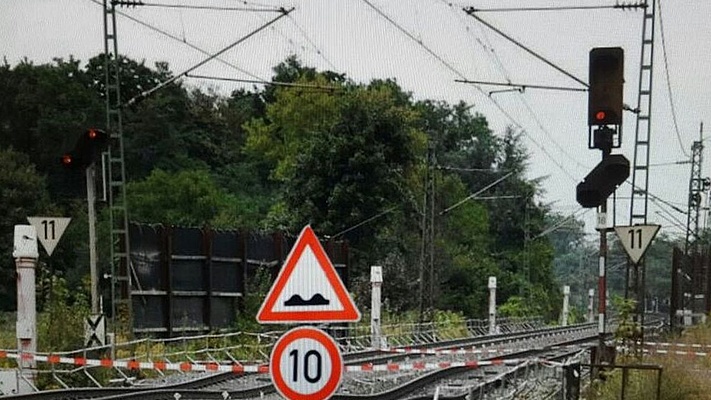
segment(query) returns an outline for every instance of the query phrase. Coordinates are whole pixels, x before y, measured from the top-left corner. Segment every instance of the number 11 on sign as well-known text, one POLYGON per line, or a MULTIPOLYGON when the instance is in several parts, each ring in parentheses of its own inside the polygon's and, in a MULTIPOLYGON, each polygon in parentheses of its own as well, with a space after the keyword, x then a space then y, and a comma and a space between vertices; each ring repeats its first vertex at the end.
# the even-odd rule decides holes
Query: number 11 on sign
POLYGON ((618 226, 614 228, 617 235, 623 247, 626 251, 631 261, 635 264, 639 263, 645 252, 660 228, 660 225, 635 225, 631 226, 618 226))

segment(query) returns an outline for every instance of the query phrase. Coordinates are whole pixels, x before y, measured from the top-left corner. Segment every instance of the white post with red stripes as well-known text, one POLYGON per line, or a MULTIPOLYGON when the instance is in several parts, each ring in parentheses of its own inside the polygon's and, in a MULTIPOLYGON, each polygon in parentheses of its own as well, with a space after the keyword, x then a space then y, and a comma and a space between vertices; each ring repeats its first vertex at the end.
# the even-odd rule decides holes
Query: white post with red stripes
POLYGON ((497 281, 496 277, 492 276, 488 278, 489 300, 489 334, 496 334, 496 291, 497 281))
POLYGON ((568 326, 569 304, 570 290, 570 286, 566 285, 563 288, 563 292, 564 296, 563 301, 562 318, 561 323, 562 326, 568 326))
POLYGON ((371 344, 374 349, 380 349, 384 347, 382 342, 381 333, 381 288, 383 280, 382 273, 382 266, 371 266, 371 283, 372 287, 371 298, 371 344))
POLYGON ((606 282, 607 236, 607 206, 606 201, 598 208, 597 219, 597 229, 600 233, 599 264, 599 269, 598 292, 599 297, 598 312, 598 323, 599 345, 600 349, 599 354, 602 355, 602 348, 604 344, 605 327, 606 321, 607 291, 606 282))
MULTIPOLYGON (((14 225, 14 246, 12 255, 15 261, 17 273, 17 313, 16 332, 19 357, 18 362, 22 379, 34 387, 36 363, 34 356, 37 348, 36 313, 35 271, 38 257, 37 234, 35 228, 30 225, 14 225), (29 357, 23 357, 22 354, 29 354, 29 357)), ((18 388, 22 388, 27 386, 18 382, 18 388)))

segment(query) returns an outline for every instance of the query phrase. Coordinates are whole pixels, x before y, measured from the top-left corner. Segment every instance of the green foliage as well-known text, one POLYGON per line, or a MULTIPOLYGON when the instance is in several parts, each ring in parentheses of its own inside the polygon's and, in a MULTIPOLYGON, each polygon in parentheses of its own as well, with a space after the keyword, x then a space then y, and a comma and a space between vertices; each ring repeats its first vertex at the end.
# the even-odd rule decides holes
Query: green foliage
MULTIPOLYGON (((297 233, 307 222, 322 236, 332 236, 349 241, 351 290, 358 299, 367 299, 369 265, 383 265, 385 298, 394 312, 418 309, 419 297, 411 295, 419 288, 418 276, 425 265, 421 257, 424 216, 430 216, 436 240, 431 244, 435 307, 472 317, 485 315, 486 279, 491 275, 499 277, 501 302, 517 295, 553 320, 557 315, 559 294, 553 278, 553 250, 546 237, 537 237, 548 224, 549 208, 539 203, 540 181, 526 179, 527 152, 518 133, 511 128, 499 135, 491 131, 485 118, 469 104, 415 99, 392 79, 357 84, 341 74, 309 68, 292 56, 274 68, 274 81, 296 84, 235 91, 229 97, 211 90, 191 89, 178 80, 123 110, 123 125, 129 218, 141 222, 225 228, 282 229, 297 233), (496 199, 484 200, 470 196, 508 173, 508 177, 482 194, 496 199), (434 203, 425 202, 429 176, 435 189, 434 203)), ((84 67, 75 59, 36 66, 29 62, 0 66, 0 87, 5 95, 0 101, 0 138, 36 163, 36 178, 18 171, 8 179, 17 184, 31 182, 37 196, 20 201, 16 214, 4 222, 8 227, 34 210, 51 209, 58 215, 70 215, 74 220, 51 262, 40 260, 46 278, 61 273, 69 285, 78 285, 87 273, 86 225, 83 175, 58 169, 57 156, 73 146, 77 133, 89 126, 100 126, 104 121, 104 57, 93 57, 84 67), (48 191, 39 190, 46 178, 48 191)), ((166 63, 156 63, 154 68, 122 56, 120 60, 123 103, 173 76, 166 63)), ((105 207, 99 206, 100 269, 108 270, 108 220, 105 207)))
POLYGON ((27 216, 32 216, 48 207, 49 201, 45 180, 35 169, 28 156, 12 149, 0 149, 0 191, 0 202, 3 206, 3 212, 0 216, 0 264, 0 271, 3 278, 0 281, 0 309, 11 309, 15 303, 16 295, 15 265, 12 255, 14 236, 14 226, 18 224, 27 224, 27 216))
MULTIPOLYGON (((644 364, 655 364, 663 367, 660 396, 660 400, 711 400, 711 393, 708 389, 708 377, 706 372, 710 366, 707 357, 690 357, 671 353, 663 356, 645 356, 644 364)), ((631 370, 625 388, 625 398, 632 399, 656 399, 658 379, 655 371, 645 371, 631 370)), ((605 382, 596 382, 586 390, 585 399, 608 400, 619 399, 622 391, 622 371, 610 371, 605 382)), ((690 329, 680 337, 674 338, 674 342, 686 344, 706 344, 711 343, 711 328, 707 325, 699 325, 690 329)), ((618 356, 618 364, 634 364, 640 361, 635 358, 626 358, 618 356)), ((621 307, 629 309, 629 304, 621 307)))
POLYGON ((142 222, 151 223, 164 223, 188 226, 199 226, 206 224, 219 228, 249 225, 248 221, 250 214, 249 205, 228 194, 218 187, 210 175, 205 170, 188 170, 175 173, 170 173, 157 169, 152 172, 144 181, 130 183, 127 188, 129 206, 132 212, 132 218, 142 222))
POLYGON ((84 290, 71 290, 64 279, 55 276, 47 278, 48 282, 43 283, 50 288, 44 293, 45 297, 43 300, 45 304, 44 311, 39 314, 37 323, 38 327, 38 350, 43 352, 64 351, 71 349, 78 349, 84 347, 84 320, 89 314, 89 303, 84 290))
POLYGON ((637 306, 637 302, 632 299, 626 299, 620 296, 612 296, 612 304, 617 312, 618 320, 618 326, 614 335, 616 340, 624 347, 636 352, 638 349, 637 341, 642 338, 642 332, 641 325, 637 322, 633 320, 633 315, 637 306))

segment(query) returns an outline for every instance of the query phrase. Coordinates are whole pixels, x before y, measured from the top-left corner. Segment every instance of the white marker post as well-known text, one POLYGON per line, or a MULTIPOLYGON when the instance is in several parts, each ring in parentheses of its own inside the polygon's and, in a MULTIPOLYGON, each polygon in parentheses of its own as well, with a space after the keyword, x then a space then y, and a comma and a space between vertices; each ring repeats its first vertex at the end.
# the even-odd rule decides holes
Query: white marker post
POLYGON ((496 277, 488 277, 489 301, 489 334, 494 335, 496 332, 496 286, 497 284, 496 277))
MULTIPOLYGON (((37 234, 35 228, 30 225, 14 225, 14 240, 13 257, 15 261, 17 272, 17 314, 16 331, 18 350, 20 354, 35 354, 37 348, 36 315, 35 271, 38 257, 37 234)), ((28 358, 20 356, 18 363, 21 378, 34 388, 36 362, 33 356, 28 358)), ((18 387, 22 388, 26 386, 18 382, 18 387)))
POLYGON ((372 285, 371 300, 371 344, 374 349, 381 349, 383 344, 381 338, 381 289, 383 280, 382 273, 382 266, 371 266, 371 278, 370 280, 372 285))
POLYGON ((594 322, 594 293, 595 293, 594 289, 589 289, 588 294, 588 306, 587 310, 588 312, 587 318, 587 322, 591 323, 594 322))
POLYGON ((568 326, 569 304, 570 290, 570 286, 566 285, 563 288, 563 295, 564 293, 563 300, 562 318, 561 325, 563 326, 568 326))

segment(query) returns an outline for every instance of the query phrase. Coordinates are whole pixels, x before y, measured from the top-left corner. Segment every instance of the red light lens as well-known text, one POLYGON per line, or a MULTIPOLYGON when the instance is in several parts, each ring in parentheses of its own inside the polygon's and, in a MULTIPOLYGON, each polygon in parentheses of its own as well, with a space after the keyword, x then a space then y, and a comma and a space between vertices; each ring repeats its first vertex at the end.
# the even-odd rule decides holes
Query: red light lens
POLYGON ((603 111, 598 111, 595 115, 596 120, 600 121, 605 119, 606 117, 606 113, 603 111))
POLYGON ((63 155, 61 160, 62 164, 67 165, 68 165, 72 164, 73 160, 71 156, 72 155, 66 154, 64 155, 63 155))
POLYGON ((88 132, 88 137, 91 139, 95 139, 97 137, 97 133, 94 129, 90 129, 88 132))

